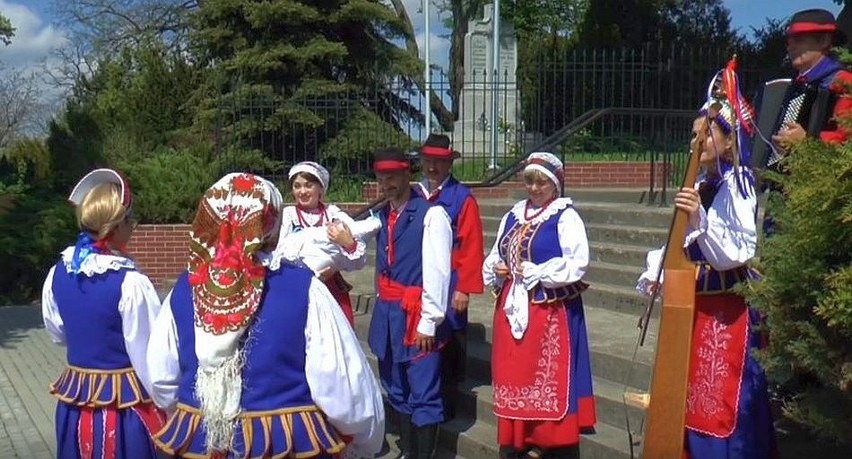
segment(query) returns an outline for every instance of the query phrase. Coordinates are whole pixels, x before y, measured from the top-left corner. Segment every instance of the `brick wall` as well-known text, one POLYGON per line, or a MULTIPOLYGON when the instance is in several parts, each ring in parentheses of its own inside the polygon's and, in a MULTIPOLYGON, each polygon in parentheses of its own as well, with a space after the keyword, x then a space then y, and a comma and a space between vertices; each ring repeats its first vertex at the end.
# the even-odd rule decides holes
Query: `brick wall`
MULTIPOLYGON (((140 267, 159 288, 170 282, 185 268, 188 257, 188 239, 189 225, 140 225, 136 230, 128 248, 140 267)), ((646 162, 585 162, 581 163, 571 163, 565 168, 568 187, 590 187, 594 186, 611 187, 642 188, 647 187, 650 179, 650 165, 646 162)), ((478 198, 508 198, 513 190, 523 189, 522 181, 507 181, 497 187, 473 189, 473 194, 478 198)), ((375 182, 366 182, 361 189, 365 202, 375 199, 379 193, 375 182)), ((363 203, 337 203, 342 210, 349 212, 360 208, 363 203)), ((658 163, 656 177, 658 186, 662 184, 664 167, 658 163)))
POLYGON ((164 282, 172 282, 186 266, 188 259, 188 233, 190 229, 190 225, 154 225, 142 224, 137 227, 131 239, 128 249, 142 271, 149 276, 157 287, 162 287, 164 282))
MULTIPOLYGON (((566 179, 568 188, 579 187, 639 188, 648 188, 652 168, 648 162, 576 162, 568 164, 565 168, 566 179)), ((511 191, 524 188, 520 181, 507 181, 495 187, 487 188, 473 188, 473 194, 478 198, 505 198, 511 196, 511 191)), ((362 187, 362 195, 365 201, 371 201, 379 195, 376 182, 365 182, 362 187)), ((661 186, 665 177, 665 168, 663 164, 655 164, 655 176, 656 186, 661 186)))
MULTIPOLYGON (((134 232, 128 248, 142 272, 149 276, 157 287, 167 286, 171 282, 185 269, 188 258, 188 234, 191 226, 187 224, 167 225, 159 224, 140 224, 134 232)), ((359 208, 364 204, 358 203, 343 203, 337 205, 346 212, 359 208)))

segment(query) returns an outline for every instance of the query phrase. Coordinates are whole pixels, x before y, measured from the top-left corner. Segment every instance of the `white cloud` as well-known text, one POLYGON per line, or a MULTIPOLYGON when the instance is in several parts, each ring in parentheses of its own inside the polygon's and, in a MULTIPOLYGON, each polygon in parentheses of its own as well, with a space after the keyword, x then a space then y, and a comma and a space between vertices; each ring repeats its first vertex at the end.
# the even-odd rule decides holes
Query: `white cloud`
POLYGON ((64 33, 42 19, 35 10, 23 4, 4 0, 0 0, 0 10, 10 21, 16 30, 11 44, 7 46, 0 46, 0 60, 9 67, 26 68, 34 67, 48 58, 51 51, 63 45, 68 41, 64 33))
MULTIPOLYGON (((431 0, 431 5, 429 10, 430 28, 429 38, 430 44, 430 58, 433 66, 437 65, 446 69, 448 66, 448 57, 450 44, 448 36, 449 32, 444 26, 444 17, 450 14, 449 12, 441 13, 438 6, 443 0, 431 0)), ((423 4, 422 0, 403 0, 403 3, 410 18, 415 32, 415 38, 418 44, 421 58, 424 56, 425 30, 425 19, 423 11, 423 4)))

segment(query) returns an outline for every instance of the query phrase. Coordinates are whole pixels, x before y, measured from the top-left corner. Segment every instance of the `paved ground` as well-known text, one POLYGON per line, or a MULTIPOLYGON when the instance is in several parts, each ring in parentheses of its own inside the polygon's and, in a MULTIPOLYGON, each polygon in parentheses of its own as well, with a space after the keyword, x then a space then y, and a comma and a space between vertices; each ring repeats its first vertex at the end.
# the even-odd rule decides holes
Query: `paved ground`
POLYGON ((48 394, 48 386, 59 374, 64 364, 64 348, 54 345, 44 331, 39 308, 32 306, 2 306, 0 310, 0 458, 28 458, 38 459, 55 457, 55 441, 53 429, 53 419, 55 400, 48 394))

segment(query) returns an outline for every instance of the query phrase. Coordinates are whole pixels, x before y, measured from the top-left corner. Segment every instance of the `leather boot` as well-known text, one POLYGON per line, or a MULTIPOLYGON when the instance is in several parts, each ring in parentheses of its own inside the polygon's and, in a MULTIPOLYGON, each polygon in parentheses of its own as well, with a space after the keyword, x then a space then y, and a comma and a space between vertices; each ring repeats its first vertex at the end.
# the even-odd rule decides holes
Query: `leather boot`
POLYGON ((499 459, 519 459, 520 455, 516 449, 512 447, 504 446, 499 446, 499 459))
POLYGON ((417 459, 415 445, 414 426, 411 422, 411 417, 402 413, 398 413, 399 420, 399 424, 398 428, 399 432, 399 442, 400 454, 396 459, 417 459))
POLYGON ((430 425, 415 427, 415 432, 416 438, 415 442, 417 452, 416 459, 434 459, 436 454, 438 434, 438 425, 435 424, 430 425))
POLYGON ((579 445, 575 445, 573 446, 554 448, 545 450, 543 456, 542 454, 542 459, 580 459, 579 445))

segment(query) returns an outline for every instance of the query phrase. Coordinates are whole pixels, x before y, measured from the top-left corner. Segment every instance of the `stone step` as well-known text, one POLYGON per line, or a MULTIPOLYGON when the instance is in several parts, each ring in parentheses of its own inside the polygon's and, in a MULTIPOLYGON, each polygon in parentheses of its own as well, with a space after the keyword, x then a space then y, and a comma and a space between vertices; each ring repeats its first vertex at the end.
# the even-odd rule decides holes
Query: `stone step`
POLYGON ((645 269, 647 252, 651 249, 643 246, 626 244, 620 244, 611 242, 593 241, 589 241, 590 251, 590 263, 595 263, 599 262, 615 264, 627 267, 632 267, 636 269, 645 269))
MULTIPOLYGON (((655 228, 596 223, 585 223, 588 241, 593 242, 626 245, 640 247, 646 247, 645 251, 661 247, 665 243, 668 233, 668 228, 655 228)), ((487 253, 492 247, 497 237, 495 231, 485 231, 484 246, 487 253)))
MULTIPOLYGON (((648 227, 668 229, 672 218, 672 210, 668 208, 663 208, 638 204, 588 202, 574 205, 577 211, 586 225, 591 223, 648 227)), ((479 203, 483 229, 487 232, 496 232, 502 218, 511 208, 514 203, 503 201, 489 201, 479 203)))
POLYGON ((587 236, 590 241, 606 242, 611 243, 626 244, 651 248, 659 248, 665 243, 668 233, 668 228, 653 228, 637 226, 631 226, 611 224, 589 223, 586 224, 587 236))
POLYGON ((600 282, 617 286, 622 287, 630 288, 634 287, 640 274, 644 271, 644 266, 638 265, 628 265, 591 261, 583 280, 592 284, 600 282))
MULTIPOLYGON (((498 457, 498 447, 496 441, 497 428, 495 423, 460 412, 456 418, 440 425, 438 445, 439 447, 436 459, 468 458, 475 459, 493 459, 498 457)), ((628 434, 626 430, 598 421, 594 433, 585 433, 581 435, 579 449, 584 459, 630 459, 628 434)), ((392 459, 398 454, 396 419, 396 415, 386 402, 386 447, 378 458, 383 459, 392 459)))
MULTIPOLYGON (((635 360, 633 356, 639 334, 636 316, 611 311, 593 307, 584 307, 592 370, 594 377, 625 384, 630 376, 629 386, 646 391, 649 385, 659 321, 658 318, 652 318, 645 345, 637 350, 635 360)), ((482 307, 472 302, 469 312, 468 343, 468 377, 474 380, 483 381, 491 381, 491 354, 493 307, 482 307)), ((365 317, 356 321, 356 331, 359 337, 366 339, 369 327, 369 318, 365 317)), ((372 309, 371 301, 355 302, 361 306, 358 311, 359 315, 369 316, 372 309)))

